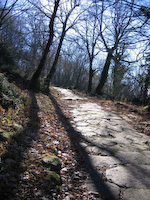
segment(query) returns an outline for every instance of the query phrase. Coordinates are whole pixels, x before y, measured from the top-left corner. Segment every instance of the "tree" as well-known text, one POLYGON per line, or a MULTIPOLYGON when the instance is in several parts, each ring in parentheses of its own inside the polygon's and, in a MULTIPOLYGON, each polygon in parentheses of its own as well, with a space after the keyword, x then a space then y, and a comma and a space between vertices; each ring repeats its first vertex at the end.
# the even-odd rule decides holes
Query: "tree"
POLYGON ((77 18, 75 18, 75 19, 67 28, 67 23, 71 14, 76 7, 80 5, 75 1, 74 2, 73 6, 71 2, 71 7, 69 11, 67 13, 65 17, 64 22, 62 19, 62 24, 63 24, 62 28, 62 32, 61 33, 60 38, 57 49, 54 60, 51 67, 50 71, 47 76, 44 82, 44 86, 47 90, 49 87, 50 81, 54 74, 55 73, 57 64, 61 49, 63 42, 63 41, 68 30, 74 26, 72 25, 74 25, 77 18))
MULTIPOLYGON (((117 48, 114 53, 113 61, 112 74, 112 94, 111 94, 114 100, 115 99, 120 99, 122 94, 121 90, 123 89, 122 82, 123 79, 125 74, 128 70, 126 65, 122 63, 122 60, 124 56, 124 52, 120 52, 117 48)), ((122 50, 124 50, 123 48, 122 50)))
POLYGON ((90 93, 92 89, 92 80, 96 69, 93 69, 93 63, 96 56, 98 55, 99 51, 97 46, 99 37, 100 36, 98 30, 97 31, 98 22, 97 18, 98 12, 98 8, 96 3, 92 3, 88 8, 85 8, 86 13, 83 15, 83 19, 81 20, 82 24, 82 27, 81 25, 76 27, 76 29, 75 29, 78 34, 77 38, 75 40, 79 47, 80 48, 83 50, 84 50, 84 48, 87 53, 89 61, 89 72, 88 85, 87 92, 90 93), (85 45, 85 49, 84 47, 85 45))
POLYGON ((31 10, 28 10, 25 15, 27 16, 26 19, 27 20, 23 23, 26 25, 25 28, 27 50, 25 54, 23 59, 26 63, 27 64, 26 69, 26 74, 30 80, 33 74, 36 70, 40 60, 42 56, 42 52, 44 51, 47 41, 49 30, 47 24, 47 17, 35 7, 33 7, 31 13, 31 10))
POLYGON ((31 79, 30 86, 33 89, 38 87, 38 80, 41 73, 44 67, 46 60, 46 58, 49 52, 50 47, 52 44, 53 39, 54 35, 54 23, 56 16, 60 1, 61 0, 55 0, 53 12, 50 19, 49 26, 49 36, 46 46, 44 50, 40 61, 36 71, 34 73, 31 79))
POLYGON ((101 15, 97 17, 99 17, 100 36, 106 50, 107 54, 104 66, 102 70, 101 75, 98 86, 96 88, 95 93, 99 95, 102 93, 102 90, 107 79, 109 69, 111 61, 113 57, 113 53, 122 42, 127 40, 127 36, 131 33, 131 25, 133 13, 133 6, 134 0, 133 0, 131 5, 130 7, 125 5, 124 5, 122 1, 116 1, 111 3, 113 4, 110 5, 106 4, 106 6, 104 1, 102 1, 101 6, 101 15))
POLYGON ((148 97, 148 90, 150 83, 150 53, 147 53, 147 55, 145 59, 145 64, 143 66, 145 70, 144 71, 146 72, 143 80, 142 95, 142 101, 143 103, 147 103, 148 97))

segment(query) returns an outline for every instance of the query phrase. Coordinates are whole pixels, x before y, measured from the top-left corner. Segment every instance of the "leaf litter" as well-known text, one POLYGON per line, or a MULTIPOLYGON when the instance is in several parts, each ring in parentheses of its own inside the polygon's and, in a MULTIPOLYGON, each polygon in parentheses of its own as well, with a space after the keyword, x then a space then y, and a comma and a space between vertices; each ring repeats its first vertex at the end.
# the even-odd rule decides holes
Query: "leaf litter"
POLYGON ((22 95, 26 97, 27 103, 22 104, 20 109, 17 114, 15 109, 11 108, 7 111, 0 106, 0 114, 1 118, 0 125, 0 132, 14 132, 13 136, 7 139, 1 138, 0 143, 0 157, 1 155, 0 164, 0 198, 10 200, 14 199, 19 200, 32 199, 46 200, 50 199, 67 200, 76 199, 74 200, 83 199, 96 199, 89 195, 83 185, 85 178, 85 173, 77 170, 79 164, 76 159, 75 153, 71 145, 70 140, 65 129, 57 116, 56 111, 49 97, 41 93, 32 94, 26 90, 21 90, 22 95), (46 178, 47 169, 42 165, 42 158, 49 155, 57 155, 62 164, 62 168, 60 172, 62 185, 58 187, 53 185, 46 178), (23 130, 18 129, 16 130, 13 125, 15 123, 21 125, 23 130), (5 118, 8 119, 6 124, 5 118))

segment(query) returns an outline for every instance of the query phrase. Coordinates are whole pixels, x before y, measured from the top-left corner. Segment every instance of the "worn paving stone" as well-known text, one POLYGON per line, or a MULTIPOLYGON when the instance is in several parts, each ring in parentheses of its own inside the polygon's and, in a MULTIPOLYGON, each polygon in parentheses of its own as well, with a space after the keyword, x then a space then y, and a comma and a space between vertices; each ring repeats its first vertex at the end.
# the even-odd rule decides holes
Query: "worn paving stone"
POLYGON ((117 185, 107 182, 102 184, 100 180, 99 183, 94 183, 91 181, 90 183, 89 180, 86 184, 86 186, 91 194, 97 194, 97 197, 98 195, 100 199, 116 200, 118 200, 119 199, 120 189, 117 185))
MULTIPOLYGON (((94 132, 97 133, 98 137, 102 137, 110 138, 114 138, 115 137, 115 133, 113 131, 109 130, 108 129, 103 127, 99 128, 96 128, 96 126, 94 132)), ((99 139, 100 138, 98 138, 98 139, 99 139)))
POLYGON ((150 186, 150 166, 146 165, 133 165, 135 166, 130 165, 126 166, 119 166, 109 169, 106 170, 106 176, 108 180, 122 187, 137 188, 149 188, 150 186))
POLYGON ((100 124, 100 120, 94 119, 96 120, 90 119, 85 121, 87 122, 85 123, 88 123, 88 125, 93 125, 91 126, 95 125, 93 126, 98 125, 100 124))
POLYGON ((88 159, 85 159, 90 170, 87 174, 91 177, 86 179, 86 187, 88 187, 90 192, 96 193, 96 199, 102 200, 107 199, 111 200, 115 199, 115 200, 119 199, 120 190, 123 186, 123 188, 129 188, 124 191, 123 196, 123 200, 149 200, 150 198, 150 141, 150 137, 138 132, 121 117, 117 116, 115 112, 111 112, 103 110, 101 106, 97 105, 96 103, 88 102, 86 98, 82 98, 75 95, 70 90, 58 88, 55 88, 59 91, 64 95, 63 99, 70 100, 69 110, 72 116, 72 120, 71 123, 75 130, 79 131, 83 136, 80 145, 84 148, 88 155, 88 159), (102 175, 104 171, 105 169, 105 174, 107 179, 107 183, 103 180, 102 175), (80 99, 80 104, 74 104, 80 99), (75 100, 72 106, 71 104, 71 100, 75 100), (98 171, 101 169, 103 172, 98 171), (86 102, 83 101, 86 99, 86 102))
POLYGON ((73 94, 71 90, 57 87, 53 87, 58 91, 59 91, 66 96, 61 99, 70 100, 83 100, 87 98, 82 98, 74 94, 73 94))
POLYGON ((121 132, 120 134, 116 134, 114 139, 112 140, 117 144, 119 144, 127 146, 128 145, 130 145, 134 142, 132 140, 125 138, 123 134, 121 132))
POLYGON ((130 151, 133 152, 137 151, 141 152, 142 151, 136 148, 136 147, 131 144, 126 145, 128 144, 125 145, 121 143, 117 143, 119 144, 115 144, 114 146, 109 146, 108 144, 107 149, 113 153, 114 153, 114 156, 117 152, 121 151, 128 152, 130 151))
POLYGON ((85 150, 89 153, 92 154, 96 154, 104 156, 109 155, 111 155, 107 152, 106 152, 95 146, 86 146, 85 150))
POLYGON ((81 126, 76 126, 76 129, 82 132, 82 133, 91 132, 93 131, 92 127, 86 126, 87 127, 81 126))
POLYGON ((82 122, 83 121, 83 117, 81 116, 79 116, 73 119, 75 123, 76 122, 82 122))
POLYGON ((78 127, 87 127, 89 124, 88 123, 83 121, 84 122, 77 122, 76 125, 78 127))
MULTIPOLYGON (((97 135, 95 132, 91 131, 86 131, 82 132, 82 135, 85 137, 92 137, 97 135)), ((79 129, 78 128, 78 130, 79 130, 79 129)))
POLYGON ((132 189, 128 189, 124 192, 123 196, 123 200, 150 200, 150 189, 134 189, 130 188, 132 189))
MULTIPOLYGON (((92 162, 94 167, 105 167, 103 166, 113 167, 118 165, 121 164, 121 160, 120 162, 117 158, 110 156, 105 156, 95 155, 91 155, 90 157, 90 162, 92 162)), ((89 158, 87 161, 86 159, 87 165, 89 161, 89 158)))
POLYGON ((100 146, 109 147, 107 146, 111 147, 116 145, 118 144, 114 141, 113 140, 112 138, 101 136, 103 137, 98 136, 100 137, 97 136, 93 138, 92 137, 91 142, 92 142, 97 146, 102 145, 100 146))
POLYGON ((115 157, 119 159, 120 161, 121 159, 121 163, 124 164, 131 164, 135 165, 136 164, 140 164, 142 163, 144 165, 150 165, 150 155, 144 155, 143 153, 137 152, 124 152, 120 151, 122 152, 117 152, 115 155, 115 157))

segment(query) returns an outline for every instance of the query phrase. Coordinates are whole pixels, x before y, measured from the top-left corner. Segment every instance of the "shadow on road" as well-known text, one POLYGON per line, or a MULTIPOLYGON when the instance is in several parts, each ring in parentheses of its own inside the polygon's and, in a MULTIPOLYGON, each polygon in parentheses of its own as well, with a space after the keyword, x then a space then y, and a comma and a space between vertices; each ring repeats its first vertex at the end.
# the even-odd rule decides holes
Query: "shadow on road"
POLYGON ((115 196, 109 188, 104 182, 102 179, 102 177, 94 167, 85 149, 81 146, 80 142, 84 141, 88 142, 81 134, 74 129, 70 123, 68 118, 65 115, 60 107, 60 106, 52 94, 49 91, 49 97, 53 104, 56 110, 57 116, 58 114, 59 119, 62 123, 67 132, 68 135, 70 139, 71 143, 73 149, 76 154, 76 159, 80 168, 78 169, 82 171, 84 168, 84 172, 85 170, 88 177, 89 176, 94 184, 97 191, 98 191, 99 195, 102 199, 109 200, 116 200, 116 198, 115 196), (86 157, 86 161, 85 163, 85 159, 86 157), (87 165, 88 162, 88 167, 87 165))
MULTIPOLYGON (((148 177, 150 178, 149 174, 150 170, 148 163, 146 169, 145 166, 142 162, 140 163, 134 161, 136 160, 127 157, 126 154, 124 156, 115 154, 113 149, 111 147, 99 144, 99 145, 93 142, 92 142, 86 138, 73 128, 69 120, 62 111, 66 108, 64 107, 63 109, 62 102, 59 106, 59 100, 57 101, 51 93, 49 93, 49 97, 54 105, 60 121, 61 121, 67 132, 71 142, 73 148, 75 153, 76 153, 76 159, 80 167, 81 172, 83 167, 86 172, 88 178, 89 177, 90 177, 95 186, 96 190, 101 198, 106 200, 115 200, 119 198, 119 196, 116 197, 116 196, 113 192, 104 181, 102 178, 101 174, 96 170, 92 163, 87 151, 86 150, 81 144, 81 143, 85 143, 91 146, 97 147, 100 151, 101 152, 105 152, 106 154, 111 156, 118 160, 126 169, 127 170, 129 175, 126 177, 126 181, 127 185, 132 185, 133 188, 139 187, 144 188, 149 188, 149 184, 148 177), (134 185, 135 182, 138 182, 138 185, 134 185), (147 177, 146 179, 144 178, 147 177)), ((123 185, 119 187, 124 189, 128 186, 124 185, 123 185)), ((138 150, 135 149, 135 153, 137 151, 138 154, 138 150)), ((128 151, 131 153, 133 152, 128 151)))

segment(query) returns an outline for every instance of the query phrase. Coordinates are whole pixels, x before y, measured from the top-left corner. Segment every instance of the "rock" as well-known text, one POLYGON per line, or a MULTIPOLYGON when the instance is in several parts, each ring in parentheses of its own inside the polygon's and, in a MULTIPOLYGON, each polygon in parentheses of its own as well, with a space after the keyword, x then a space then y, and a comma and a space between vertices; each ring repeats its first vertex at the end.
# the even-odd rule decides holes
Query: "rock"
POLYGON ((100 182, 98 183, 87 182, 86 184, 86 188, 89 190, 89 194, 98 194, 95 196, 97 196, 96 200, 97 199, 101 199, 99 200, 106 199, 117 200, 119 199, 120 189, 117 185, 107 182, 105 183, 100 182), (100 197, 98 198, 98 195, 100 197))
POLYGON ((109 169, 106 170, 106 176, 109 181, 116 184, 117 185, 122 187, 139 188, 143 189, 148 188, 150 187, 150 166, 148 165, 135 165, 137 164, 133 165, 120 166, 109 169))
POLYGON ((150 189, 128 189, 124 192, 123 199, 124 200, 137 200, 135 199, 142 200, 149 200, 150 198, 150 189))
POLYGON ((47 173, 45 177, 46 182, 47 181, 50 181, 50 184, 53 186, 60 186, 61 184, 61 178, 59 174, 53 171, 47 171, 47 173))
POLYGON ((23 126, 20 124, 18 124, 14 122, 13 125, 16 130, 21 131, 23 130, 23 126))
POLYGON ((147 153, 145 156, 144 151, 142 153, 138 152, 126 152, 120 151, 115 154, 115 155, 122 163, 123 164, 133 164, 133 165, 137 164, 135 165, 140 164, 138 165, 142 164, 145 165, 147 165, 145 164, 150 165, 150 153, 147 153))
POLYGON ((62 93, 66 96, 61 99, 66 100, 83 100, 87 98, 82 98, 72 93, 72 91, 68 89, 62 89, 61 87, 61 89, 57 87, 54 87, 57 91, 62 93))
POLYGON ((94 155, 90 155, 90 158, 89 156, 87 160, 86 158, 87 165, 89 162, 94 164, 92 165, 95 167, 102 167, 106 166, 111 167, 121 164, 121 163, 117 158, 110 156, 106 156, 94 155))
POLYGON ((61 167, 61 163, 58 157, 56 156, 49 156, 51 155, 44 157, 42 160, 43 164, 52 170, 56 171, 60 171, 61 167))
POLYGON ((14 132, 10 132, 4 131, 5 132, 0 132, 0 140, 4 141, 8 140, 12 139, 11 138, 15 133, 14 132))

